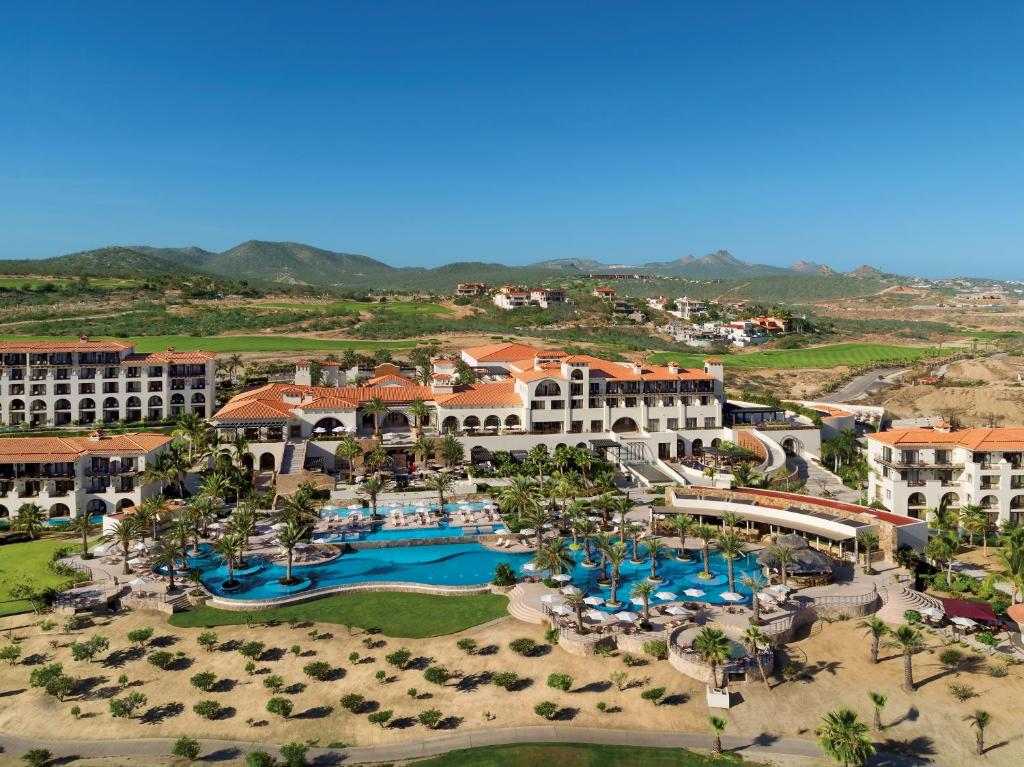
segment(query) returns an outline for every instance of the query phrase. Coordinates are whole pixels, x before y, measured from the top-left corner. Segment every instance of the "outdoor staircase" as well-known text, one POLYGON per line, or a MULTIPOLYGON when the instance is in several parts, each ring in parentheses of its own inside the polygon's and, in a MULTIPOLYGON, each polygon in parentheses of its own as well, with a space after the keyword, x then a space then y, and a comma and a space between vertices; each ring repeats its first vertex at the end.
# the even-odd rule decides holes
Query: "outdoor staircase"
POLYGON ((167 601, 174 613, 175 612, 180 612, 190 608, 190 602, 188 596, 183 593, 175 596, 167 601))
POLYGON ((898 584, 886 589, 888 593, 888 598, 876 615, 885 622, 893 624, 901 624, 905 622, 904 614, 908 610, 915 610, 919 611, 929 608, 935 608, 942 609, 942 605, 937 599, 917 591, 898 584))
POLYGON ((287 442, 284 449, 282 457, 280 474, 294 474, 299 472, 304 468, 306 451, 306 441, 300 442, 287 442))
POLYGON ((524 594, 521 585, 517 585, 508 593, 509 601, 507 610, 510 615, 518 620, 528 623, 537 624, 542 624, 546 622, 544 615, 536 609, 525 604, 522 600, 524 594))

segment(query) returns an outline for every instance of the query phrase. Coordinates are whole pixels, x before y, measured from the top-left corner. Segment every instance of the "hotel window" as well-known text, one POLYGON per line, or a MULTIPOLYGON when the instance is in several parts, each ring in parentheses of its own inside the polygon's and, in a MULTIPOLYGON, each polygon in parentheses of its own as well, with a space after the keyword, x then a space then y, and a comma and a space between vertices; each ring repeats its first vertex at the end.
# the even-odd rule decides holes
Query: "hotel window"
POLYGON ((704 428, 716 428, 716 417, 706 417, 704 420, 704 428))
POLYGON ((697 429, 697 419, 687 417, 685 423, 687 429, 697 429))
POLYGON ((79 383, 79 394, 95 394, 95 384, 91 383, 79 383))
POLYGON ((660 431, 660 419, 648 419, 648 431, 660 431))
POLYGON ((590 420, 590 432, 598 432, 602 431, 603 427, 603 422, 600 420, 590 420))
POLYGON ((678 429, 679 419, 677 418, 668 418, 666 424, 666 428, 670 430, 678 429))

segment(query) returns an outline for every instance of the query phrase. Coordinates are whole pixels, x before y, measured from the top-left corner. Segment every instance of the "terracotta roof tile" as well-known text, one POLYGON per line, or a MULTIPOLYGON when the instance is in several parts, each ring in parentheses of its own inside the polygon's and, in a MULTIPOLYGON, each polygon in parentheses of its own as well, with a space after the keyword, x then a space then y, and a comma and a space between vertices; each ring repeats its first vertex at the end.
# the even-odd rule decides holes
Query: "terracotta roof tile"
POLYGON ((509 379, 498 382, 468 385, 451 394, 441 395, 434 395, 434 399, 440 408, 476 406, 486 405, 523 407, 522 398, 514 391, 514 381, 509 379))
POLYGON ((895 446, 934 445, 957 447, 980 451, 1024 450, 1024 427, 958 429, 954 431, 945 431, 921 427, 895 429, 868 435, 868 439, 895 446))
POLYGON ((87 437, 10 437, 0 439, 0 463, 72 462, 83 455, 124 454, 144 454, 156 449, 172 441, 172 437, 158 433, 135 433, 107 436, 95 440, 87 437))
POLYGON ((528 358, 532 358, 542 350, 522 344, 514 343, 496 343, 481 346, 466 348, 463 352, 479 362, 510 362, 528 358))

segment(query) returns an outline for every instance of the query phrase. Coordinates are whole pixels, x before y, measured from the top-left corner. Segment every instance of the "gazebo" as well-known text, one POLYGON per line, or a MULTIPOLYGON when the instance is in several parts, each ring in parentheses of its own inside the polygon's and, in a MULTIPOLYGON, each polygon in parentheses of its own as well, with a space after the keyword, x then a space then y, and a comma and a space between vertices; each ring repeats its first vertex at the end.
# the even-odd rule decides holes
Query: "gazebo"
MULTIPOLYGON (((791 561, 787 563, 787 574, 794 576, 827 576, 831 577, 833 569, 831 558, 824 553, 810 547, 806 539, 798 534, 792 533, 779 536, 777 540, 777 545, 789 547, 794 550, 794 555, 791 561)), ((774 554, 772 548, 761 551, 757 558, 759 564, 771 570, 781 571, 781 567, 778 557, 774 554)))

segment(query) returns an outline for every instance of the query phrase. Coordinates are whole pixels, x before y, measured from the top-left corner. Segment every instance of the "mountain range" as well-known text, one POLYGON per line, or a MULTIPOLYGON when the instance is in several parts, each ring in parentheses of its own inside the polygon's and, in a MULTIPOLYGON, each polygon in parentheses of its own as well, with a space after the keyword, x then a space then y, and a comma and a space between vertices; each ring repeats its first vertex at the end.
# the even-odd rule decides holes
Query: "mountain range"
POLYGON ((593 260, 576 258, 548 260, 521 267, 481 262, 458 262, 432 268, 392 266, 367 256, 333 251, 298 243, 251 240, 219 253, 196 247, 169 248, 140 245, 108 247, 44 259, 0 260, 1 273, 65 276, 80 275, 136 278, 175 277, 197 274, 263 284, 311 285, 339 289, 366 289, 370 288, 450 290, 460 281, 469 280, 491 283, 531 283, 590 274, 640 273, 666 277, 733 280, 760 277, 842 276, 880 278, 889 276, 867 265, 845 276, 822 264, 801 261, 789 268, 744 262, 723 249, 698 258, 691 255, 668 261, 654 261, 641 264, 607 264, 593 260))

